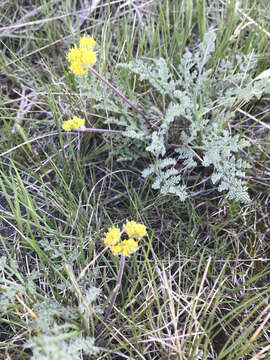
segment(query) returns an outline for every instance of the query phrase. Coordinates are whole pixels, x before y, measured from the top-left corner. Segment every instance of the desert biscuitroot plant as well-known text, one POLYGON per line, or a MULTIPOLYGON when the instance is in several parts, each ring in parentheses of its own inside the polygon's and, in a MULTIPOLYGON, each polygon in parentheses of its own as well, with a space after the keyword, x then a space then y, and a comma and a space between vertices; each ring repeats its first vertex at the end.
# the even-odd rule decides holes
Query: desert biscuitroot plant
MULTIPOLYGON (((121 284, 125 263, 126 257, 128 257, 138 249, 140 240, 147 235, 146 226, 142 224, 137 223, 134 221, 127 221, 123 227, 122 231, 117 227, 111 227, 103 239, 104 243, 111 251, 115 255, 121 255, 120 262, 119 271, 117 280, 110 303, 106 310, 103 320, 104 323, 106 323, 112 310, 118 294, 121 284), (127 235, 129 239, 122 239, 122 235, 127 235)), ((98 330, 98 334, 101 331, 102 327, 101 325, 98 330)))
MULTIPOLYGON (((138 96, 135 92, 129 100, 124 96, 120 78, 108 73, 103 77, 91 67, 96 61, 96 54, 93 50, 95 43, 91 37, 82 37, 79 47, 75 46, 68 54, 67 58, 70 63, 69 69, 74 73, 84 101, 91 99, 91 107, 103 115, 107 126, 116 126, 118 130, 81 128, 81 131, 91 131, 102 132, 111 137, 117 145, 111 150, 111 155, 116 155, 119 161, 144 158, 149 165, 141 172, 144 177, 153 176, 153 189, 160 189, 161 194, 175 194, 183 201, 189 196, 187 187, 188 172, 205 167, 209 169, 212 183, 219 184, 218 190, 227 192, 228 198, 248 203, 250 199, 245 179, 245 171, 251 166, 242 156, 243 151, 250 143, 238 134, 234 134, 229 126, 235 117, 237 107, 249 101, 253 96, 260 97, 262 93, 270 91, 270 82, 266 79, 251 80, 250 74, 256 63, 256 58, 253 54, 248 57, 240 56, 230 59, 224 59, 215 67, 210 64, 215 50, 215 33, 211 31, 205 34, 204 40, 193 53, 186 51, 178 66, 168 65, 163 58, 146 61, 136 60, 118 66, 123 70, 132 72, 144 86, 151 84, 151 96, 143 96, 143 113, 137 103, 138 96), (136 114, 130 112, 131 107, 136 114)), ((67 130, 80 128, 74 119, 72 127, 72 121, 62 125, 67 130)))

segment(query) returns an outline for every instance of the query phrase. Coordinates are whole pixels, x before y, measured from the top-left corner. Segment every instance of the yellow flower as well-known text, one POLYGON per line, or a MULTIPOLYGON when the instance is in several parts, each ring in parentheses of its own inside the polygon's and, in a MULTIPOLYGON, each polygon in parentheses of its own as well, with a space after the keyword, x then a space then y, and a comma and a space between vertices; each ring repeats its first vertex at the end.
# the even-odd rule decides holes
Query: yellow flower
POLYGON ((85 36, 80 39, 80 44, 79 49, 76 45, 72 48, 70 50, 67 55, 67 59, 70 63, 69 69, 72 72, 76 75, 82 75, 86 73, 88 67, 92 65, 96 62, 96 54, 93 50, 94 45, 95 47, 95 42, 93 38, 85 36))
POLYGON ((105 238, 103 238, 105 245, 117 245, 119 243, 121 234, 120 229, 115 227, 111 227, 107 233, 105 233, 105 238))
POLYGON ((70 131, 71 130, 71 126, 70 121, 64 121, 62 125, 62 128, 67 131, 70 131))
POLYGON ((138 243, 132 238, 125 240, 121 243, 122 249, 121 253, 125 256, 129 256, 132 253, 136 251, 138 247, 138 243))
POLYGON ((126 233, 127 233, 129 237, 134 237, 138 239, 139 240, 147 234, 146 230, 146 226, 142 224, 139 224, 134 221, 126 221, 128 222, 124 225, 124 229, 126 233))
POLYGON ((74 116, 72 120, 72 124, 74 129, 77 129, 83 126, 85 122, 85 120, 81 118, 74 116))
POLYGON ((63 122, 62 127, 64 130, 69 131, 72 129, 78 129, 82 127, 84 125, 85 121, 84 119, 74 116, 73 119, 68 120, 63 122))
POLYGON ((84 47, 89 48, 94 48, 94 47, 96 43, 94 39, 92 38, 94 37, 84 36, 80 39, 80 48, 84 47))
POLYGON ((134 221, 127 221, 123 227, 122 231, 116 227, 111 227, 107 233, 105 233, 105 237, 103 239, 105 245, 108 245, 113 254, 127 256, 134 252, 138 249, 138 242, 143 236, 147 235, 146 226, 142 224, 139 224, 134 221), (121 240, 121 236, 123 232, 127 233, 129 237, 128 240, 121 240))
POLYGON ((111 251, 115 254, 120 254, 124 256, 128 256, 132 253, 136 251, 138 247, 138 243, 132 238, 131 238, 127 240, 124 240, 120 243, 110 247, 111 251))
POLYGON ((83 67, 81 62, 78 61, 76 62, 71 63, 70 67, 69 68, 71 71, 72 72, 76 75, 82 75, 86 73, 86 69, 84 68, 83 67))
POLYGON ((81 54, 81 50, 75 45, 73 49, 72 47, 67 55, 67 58, 70 63, 71 63, 79 61, 81 54))
POLYGON ((114 254, 120 254, 122 250, 122 247, 121 243, 117 243, 119 244, 113 245, 111 246, 110 249, 114 254))
POLYGON ((91 50, 86 49, 82 48, 84 49, 81 49, 81 61, 83 65, 93 65, 96 61, 96 53, 91 50))

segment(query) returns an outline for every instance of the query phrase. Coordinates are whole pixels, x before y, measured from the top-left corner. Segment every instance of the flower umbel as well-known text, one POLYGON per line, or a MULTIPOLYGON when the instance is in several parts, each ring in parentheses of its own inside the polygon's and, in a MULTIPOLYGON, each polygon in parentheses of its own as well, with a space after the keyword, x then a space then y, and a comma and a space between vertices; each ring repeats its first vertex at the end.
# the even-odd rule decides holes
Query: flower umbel
MULTIPOLYGON (((103 320, 105 324, 112 310, 120 287, 122 279, 126 257, 129 256, 138 249, 138 242, 132 237, 136 237, 137 240, 140 240, 143 236, 147 235, 146 229, 145 225, 136 223, 135 221, 128 221, 123 227, 122 231, 116 227, 111 227, 103 239, 104 243, 109 246, 113 254, 117 255, 121 255, 120 259, 120 263, 118 276, 116 285, 113 291, 113 295, 110 302, 106 312, 103 320), (127 239, 121 240, 121 234, 125 233, 130 237, 127 239)), ((102 326, 98 329, 101 330, 102 326)))
POLYGON ((103 238, 104 244, 106 245, 110 245, 112 248, 113 244, 115 247, 119 243, 121 234, 120 229, 115 227, 111 227, 108 232, 105 234, 105 238, 103 238))
POLYGON ((139 224, 134 221, 126 221, 128 222, 124 225, 124 229, 126 233, 127 233, 129 237, 134 237, 138 239, 139 240, 147 234, 146 231, 146 226, 142 224, 139 224))
POLYGON ((70 63, 69 69, 72 72, 76 75, 84 75, 86 72, 88 67, 92 65, 96 62, 96 54, 93 50, 95 43, 94 39, 92 37, 84 36, 80 39, 80 44, 78 48, 76 44, 73 48, 71 48, 67 55, 67 59, 70 63))
POLYGON ((123 227, 122 233, 119 228, 114 227, 110 228, 103 239, 105 245, 109 245, 110 249, 114 255, 119 255, 128 256, 134 252, 138 249, 138 240, 147 235, 146 226, 142 224, 139 224, 134 221, 128 221, 123 227), (125 232, 129 238, 121 241, 121 236, 125 232))
POLYGON ((111 251, 115 254, 120 254, 124 256, 128 256, 132 253, 136 251, 138 247, 138 242, 137 242, 132 238, 131 238, 127 240, 124 240, 120 243, 114 246, 111 246, 111 251))
POLYGON ((96 43, 93 37, 85 36, 83 36, 80 40, 80 48, 84 48, 93 49, 96 43))
POLYGON ((81 118, 74 116, 73 119, 68 120, 63 122, 62 127, 64 130, 69 131, 73 129, 80 129, 83 125, 84 127, 85 120, 81 118))

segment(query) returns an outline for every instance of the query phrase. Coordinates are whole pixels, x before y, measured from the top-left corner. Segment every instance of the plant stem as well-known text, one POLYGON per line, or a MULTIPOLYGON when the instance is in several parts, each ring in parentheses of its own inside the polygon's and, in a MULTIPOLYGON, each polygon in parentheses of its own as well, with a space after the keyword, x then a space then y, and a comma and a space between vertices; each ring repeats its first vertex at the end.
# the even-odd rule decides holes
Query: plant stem
POLYGON ((149 119, 145 117, 144 113, 133 104, 115 87, 109 82, 101 75, 94 69, 91 67, 90 66, 90 71, 102 81, 113 91, 120 97, 132 108, 138 113, 140 114, 147 124, 151 129, 151 125, 149 119))
POLYGON ((124 131, 116 130, 105 129, 89 128, 85 128, 83 129, 79 129, 75 131, 85 132, 89 132, 106 133, 115 133, 122 134, 123 132, 124 131))
POLYGON ((111 299, 110 303, 106 311, 103 321, 106 322, 111 312, 115 302, 116 298, 118 294, 122 279, 124 269, 125 261, 125 256, 121 255, 119 271, 117 280, 116 285, 113 291, 113 295, 111 299))
POLYGON ((115 288, 113 290, 113 295, 111 299, 110 303, 107 309, 103 319, 103 324, 102 324, 97 328, 96 337, 97 338, 104 326, 104 323, 106 323, 114 305, 118 294, 122 279, 125 263, 125 256, 122 255, 121 254, 119 271, 115 288))

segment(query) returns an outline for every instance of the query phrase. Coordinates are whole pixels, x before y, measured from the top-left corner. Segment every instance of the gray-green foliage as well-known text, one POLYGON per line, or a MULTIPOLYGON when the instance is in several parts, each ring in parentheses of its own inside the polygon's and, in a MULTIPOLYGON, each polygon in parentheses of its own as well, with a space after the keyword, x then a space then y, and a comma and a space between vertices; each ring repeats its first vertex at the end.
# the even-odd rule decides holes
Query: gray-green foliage
POLYGON ((27 342, 27 347, 31 348, 33 352, 32 360, 80 360, 83 351, 87 355, 92 355, 97 353, 94 346, 94 342, 93 338, 89 337, 82 337, 81 335, 77 335, 75 338, 63 337, 63 331, 67 331, 67 329, 62 327, 55 327, 54 330, 55 333, 50 335, 43 334, 38 337, 32 339, 27 342))
MULTIPOLYGON (((144 122, 138 117, 135 121, 133 114, 130 112, 129 105, 113 93, 111 89, 90 73, 88 77, 82 76, 76 76, 81 93, 81 95, 87 102, 91 99, 91 110, 96 112, 98 115, 102 114, 104 118, 104 121, 109 127, 114 126, 120 127, 125 129, 129 136, 125 137, 113 134, 109 134, 108 137, 113 139, 115 145, 109 156, 109 160, 113 156, 117 157, 118 161, 126 161, 139 159, 147 156, 145 149, 146 145, 142 142, 148 130, 144 122), (131 139, 135 140, 131 143, 131 139)), ((104 76, 105 79, 111 82, 121 91, 125 93, 120 81, 107 72, 104 76)), ((129 100, 136 105, 136 97, 129 97, 129 100)))
POLYGON ((91 285, 91 279, 86 279, 78 285, 78 289, 75 291, 73 284, 68 280, 58 284, 59 288, 67 294, 67 298, 77 297, 78 290, 81 295, 79 296, 78 305, 75 307, 70 304, 58 302, 54 296, 48 297, 48 294, 43 292, 42 287, 37 282, 46 283, 41 273, 34 271, 25 278, 21 275, 17 262, 13 260, 9 263, 5 257, 0 257, 0 287, 2 290, 0 294, 0 316, 3 318, 8 317, 8 313, 15 310, 17 308, 21 308, 18 314, 22 311, 28 312, 28 316, 27 325, 31 334, 30 339, 25 339, 24 344, 24 348, 30 348, 32 352, 32 359, 53 360, 81 359, 82 353, 92 355, 98 353, 98 348, 94 346, 94 338, 88 335, 88 331, 90 326, 89 321, 93 315, 101 313, 101 309, 93 304, 100 292, 99 289, 91 285), (83 327, 79 325, 82 320, 87 331, 83 331, 83 327), (22 301, 26 305, 22 306, 22 301))
MULTIPOLYGON (((140 82, 149 83, 157 105, 153 105, 150 96, 144 96, 144 109, 146 116, 152 120, 151 131, 140 117, 134 120, 130 113, 127 105, 102 83, 97 84, 95 79, 86 79, 81 85, 87 98, 91 85, 91 96, 95 101, 94 108, 107 111, 106 124, 116 124, 119 128, 124 128, 123 137, 112 135, 117 144, 118 150, 113 152, 123 160, 137 159, 141 156, 148 159, 149 166, 141 172, 144 177, 153 176, 153 189, 160 189, 161 194, 176 194, 183 202, 188 196, 185 174, 186 170, 195 170, 203 166, 209 168, 212 184, 218 184, 218 191, 226 191, 229 199, 239 200, 243 202, 249 202, 248 189, 244 179, 246 169, 250 167, 249 163, 242 159, 243 149, 249 146, 249 142, 240 136, 227 129, 235 116, 235 109, 240 103, 247 102, 254 96, 259 97, 264 92, 270 90, 270 82, 264 79, 252 82, 249 75, 256 64, 256 56, 238 56, 233 59, 223 59, 215 68, 211 67, 211 59, 215 50, 215 33, 211 31, 205 35, 204 40, 193 53, 187 51, 176 68, 167 65, 166 61, 161 58, 150 61, 134 60, 127 64, 120 64, 121 68, 125 68, 136 76, 140 82), (112 113, 122 115, 112 117, 112 113)), ((131 100, 137 105, 136 97, 131 100)))

